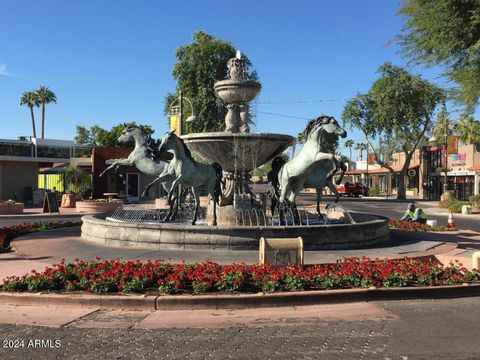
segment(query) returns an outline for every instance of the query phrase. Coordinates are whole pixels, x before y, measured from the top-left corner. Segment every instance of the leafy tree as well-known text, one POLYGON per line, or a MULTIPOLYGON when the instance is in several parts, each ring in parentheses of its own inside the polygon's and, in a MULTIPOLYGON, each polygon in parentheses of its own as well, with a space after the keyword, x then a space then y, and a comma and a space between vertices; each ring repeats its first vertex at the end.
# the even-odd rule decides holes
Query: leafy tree
POLYGON ((117 143, 117 140, 126 126, 137 126, 141 128, 146 135, 151 135, 155 131, 148 125, 137 125, 136 122, 130 122, 128 123, 124 123, 113 126, 110 130, 106 130, 96 125, 95 125, 88 129, 82 126, 77 126, 77 134, 75 137, 75 142, 79 144, 90 144, 105 147, 129 147, 133 146, 133 143, 117 143))
POLYGON ((403 2, 399 14, 403 17, 405 22, 402 32, 397 38, 398 42, 402 46, 404 55, 411 58, 412 62, 429 66, 440 65, 448 68, 444 75, 459 85, 455 92, 456 98, 466 105, 467 112, 471 112, 478 103, 480 96, 480 1, 476 0, 408 0, 403 2))
POLYGON ((36 138, 36 130, 33 107, 34 108, 39 106, 39 99, 36 92, 34 91, 27 91, 22 94, 22 96, 20 99, 20 106, 28 106, 30 110, 31 118, 32 123, 33 137, 36 138))
POLYGON ((42 85, 36 92, 37 96, 38 96, 38 100, 42 107, 42 134, 41 136, 43 140, 44 138, 45 116, 45 105, 51 103, 56 103, 57 101, 56 95, 47 87, 42 85))
POLYGON ((352 140, 347 140, 344 145, 345 147, 349 149, 349 163, 351 163, 352 155, 352 148, 354 145, 354 141, 352 140))
MULTIPOLYGON (((176 94, 167 93, 164 112, 168 116, 171 104, 177 99, 179 91, 191 100, 196 114, 199 118, 198 122, 184 124, 184 133, 195 132, 223 131, 225 127, 224 120, 227 111, 221 100, 217 98, 213 87, 215 82, 227 78, 227 61, 235 56, 236 50, 231 43, 218 39, 202 31, 198 31, 193 34, 193 43, 177 48, 176 53, 177 62, 174 67, 172 74, 177 83, 176 94)), ((184 106, 184 117, 191 115, 189 106, 184 106)), ((258 75, 254 72, 246 74, 251 78, 256 79, 258 75)), ((243 55, 247 65, 251 65, 249 59, 243 55)))
POLYGON ((359 94, 346 103, 342 116, 344 121, 354 127, 358 128, 363 132, 370 147, 373 151, 376 162, 389 170, 393 176, 397 176, 398 192, 398 199, 405 199, 405 177, 415 150, 420 142, 424 139, 427 131, 431 128, 432 122, 431 118, 440 104, 444 102, 444 91, 436 86, 418 76, 414 76, 402 68, 385 62, 379 69, 380 77, 376 80, 367 94, 359 94), (379 143, 383 143, 392 138, 396 140, 405 154, 405 161, 401 170, 398 175, 388 162, 389 159, 382 159, 377 149, 372 146, 372 142, 376 139, 379 143))
POLYGON ((76 128, 76 136, 74 137, 75 143, 80 144, 84 144, 95 145, 97 144, 96 139, 97 133, 100 129, 101 128, 97 125, 92 126, 89 130, 85 127, 77 125, 76 128))

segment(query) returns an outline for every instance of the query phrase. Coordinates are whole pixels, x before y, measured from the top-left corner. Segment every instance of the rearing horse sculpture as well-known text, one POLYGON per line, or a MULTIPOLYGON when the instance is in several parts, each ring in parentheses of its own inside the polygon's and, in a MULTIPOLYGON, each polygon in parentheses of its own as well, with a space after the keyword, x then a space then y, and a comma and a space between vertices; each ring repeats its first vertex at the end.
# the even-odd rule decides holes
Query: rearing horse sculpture
MULTIPOLYGON (((343 138, 347 137, 347 132, 342 129, 334 117, 325 116, 321 116, 309 122, 304 132, 305 138, 305 142, 299 153, 281 167, 278 173, 278 184, 280 188, 279 200, 280 206, 287 205, 295 206, 295 201, 297 196, 306 185, 316 187, 322 184, 328 184, 332 186, 331 188, 338 196, 338 193, 332 183, 330 184, 331 179, 337 168, 341 168, 343 172, 347 168, 334 154, 327 153, 326 145, 323 141, 323 132, 335 134, 343 138)), ((319 200, 317 191, 317 202, 319 200)), ((316 210, 319 211, 318 205, 316 210)))
MULTIPOLYGON (((320 205, 323 195, 322 193, 325 186, 329 188, 335 195, 335 203, 337 203, 340 196, 335 184, 340 184, 347 169, 347 168, 343 158, 341 155, 335 155, 335 162, 328 159, 321 160, 320 165, 316 172, 309 176, 304 183, 304 188, 316 188, 316 210, 319 215, 321 214, 320 205), (340 171, 340 178, 334 182, 334 177, 338 172, 340 171)), ((280 195, 280 191, 278 177, 278 173, 280 169, 286 162, 282 157, 276 157, 272 163, 272 169, 268 174, 268 180, 272 187, 272 191, 270 196, 271 200, 271 210, 273 216, 277 205, 277 200, 280 195)))
MULTIPOLYGON (((146 175, 159 176, 164 170, 167 164, 167 160, 160 158, 156 158, 152 156, 150 146, 149 139, 142 129, 135 125, 131 126, 126 126, 117 140, 120 143, 125 143, 134 140, 135 144, 135 148, 126 159, 115 159, 113 163, 104 170, 99 176, 100 178, 107 172, 114 168, 116 172, 120 166, 131 166, 135 165, 138 170, 146 175)), ((167 193, 171 188, 171 184, 167 183, 162 184, 167 193)), ((144 191, 143 196, 148 196, 148 191, 144 191)), ((176 192, 174 195, 176 201, 176 192)))
POLYGON ((221 191, 220 186, 223 174, 221 166, 217 163, 210 165, 198 163, 194 160, 188 148, 183 141, 171 131, 163 135, 159 148, 160 155, 170 151, 173 152, 173 158, 168 164, 163 172, 155 181, 147 186, 151 186, 156 182, 169 182, 171 185, 169 192, 168 198, 170 205, 170 210, 164 221, 170 221, 173 210, 173 206, 172 199, 174 190, 179 185, 191 187, 195 200, 195 211, 192 226, 196 223, 198 211, 200 203, 199 198, 201 189, 206 186, 209 194, 213 201, 213 220, 212 225, 217 226, 216 207, 221 191))

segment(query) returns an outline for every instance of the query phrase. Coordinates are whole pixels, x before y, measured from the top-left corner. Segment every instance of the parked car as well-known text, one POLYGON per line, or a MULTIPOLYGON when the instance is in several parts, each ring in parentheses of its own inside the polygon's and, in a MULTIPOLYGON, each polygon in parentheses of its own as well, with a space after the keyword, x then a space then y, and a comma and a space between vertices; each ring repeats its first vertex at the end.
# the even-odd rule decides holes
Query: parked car
POLYGON ((344 185, 339 185, 338 184, 337 189, 341 196, 342 195, 353 196, 357 197, 361 195, 363 196, 367 196, 368 194, 368 187, 367 187, 361 183, 357 182, 355 183, 349 182, 345 182, 344 185))

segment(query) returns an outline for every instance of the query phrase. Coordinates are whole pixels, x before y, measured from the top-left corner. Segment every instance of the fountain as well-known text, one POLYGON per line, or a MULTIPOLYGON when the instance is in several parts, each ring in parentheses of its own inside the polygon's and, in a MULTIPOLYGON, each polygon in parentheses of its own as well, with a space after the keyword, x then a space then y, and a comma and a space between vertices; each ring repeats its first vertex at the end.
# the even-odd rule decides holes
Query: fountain
POLYGON ((218 162, 224 171, 224 185, 221 200, 221 206, 218 210, 218 223, 222 225, 235 225, 237 211, 255 207, 255 199, 249 188, 250 173, 253 169, 262 165, 280 154, 295 142, 295 138, 288 135, 259 133, 255 134, 250 133, 249 118, 249 104, 257 95, 261 88, 260 83, 246 78, 247 71, 244 59, 238 50, 236 56, 228 61, 228 75, 226 80, 217 81, 213 86, 220 99, 224 101, 228 110, 224 120, 226 125, 225 132, 190 134, 181 137, 195 155, 209 163, 218 162))
POLYGON ((322 219, 306 211, 300 211, 298 218, 287 212, 285 222, 281 223, 275 216, 267 216, 266 203, 254 195, 250 189, 250 172, 279 155, 295 142, 295 138, 288 135, 264 133, 250 133, 249 104, 257 95, 261 88, 260 83, 247 78, 245 60, 238 51, 236 57, 228 61, 228 74, 227 79, 216 82, 214 88, 218 96, 226 105, 228 111, 224 120, 226 125, 224 132, 204 133, 195 133, 182 136, 183 140, 192 153, 207 163, 219 163, 224 171, 222 192, 217 213, 218 226, 210 226, 211 205, 206 213, 207 220, 191 226, 186 219, 187 215, 179 216, 176 222, 163 223, 159 220, 164 214, 154 210, 119 210, 109 217, 94 215, 83 216, 82 237, 86 240, 109 245, 162 249, 258 249, 260 237, 303 237, 305 250, 358 248, 375 245, 387 241, 389 237, 388 218, 371 214, 350 213, 339 205, 335 205, 328 210, 322 219))

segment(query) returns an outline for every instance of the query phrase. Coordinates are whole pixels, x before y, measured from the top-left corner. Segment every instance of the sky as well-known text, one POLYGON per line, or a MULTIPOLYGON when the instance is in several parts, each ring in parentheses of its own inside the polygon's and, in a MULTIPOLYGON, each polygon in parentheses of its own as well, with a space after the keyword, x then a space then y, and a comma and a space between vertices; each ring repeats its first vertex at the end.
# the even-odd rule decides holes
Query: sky
MULTIPOLYGON (((401 2, 394 0, 333 1, 295 0, 244 1, 190 0, 176 1, 146 0, 89 0, 75 1, 53 0, 0 0, 0 33, 2 37, 0 51, 0 138, 16 139, 20 135, 32 135, 29 109, 18 105, 23 92, 45 85, 55 92, 58 104, 47 105, 45 138, 72 140, 75 135, 75 125, 90 126, 97 124, 107 129, 121 122, 134 121, 152 126, 158 138, 167 130, 167 120, 163 113, 165 95, 175 90, 176 83, 172 76, 176 48, 191 43, 193 33, 200 29, 232 44, 248 56, 259 75, 263 87, 254 107, 257 117, 252 132, 268 132, 295 135, 304 130, 307 120, 323 114, 332 115, 340 121, 344 104, 359 92, 367 92, 378 75, 375 70, 386 61, 406 67, 407 61, 400 56, 396 44, 387 45, 402 29, 402 19, 396 15, 401 2)), ((407 68, 440 85, 444 84, 439 69, 407 68)), ((361 133, 349 130, 348 140, 362 141, 361 133)), ((41 111, 36 109, 37 134, 40 130, 41 111)))

